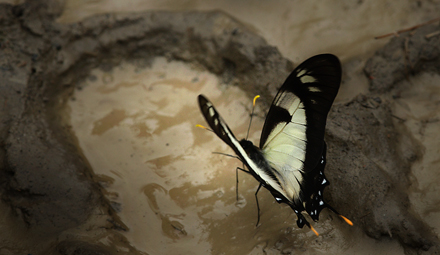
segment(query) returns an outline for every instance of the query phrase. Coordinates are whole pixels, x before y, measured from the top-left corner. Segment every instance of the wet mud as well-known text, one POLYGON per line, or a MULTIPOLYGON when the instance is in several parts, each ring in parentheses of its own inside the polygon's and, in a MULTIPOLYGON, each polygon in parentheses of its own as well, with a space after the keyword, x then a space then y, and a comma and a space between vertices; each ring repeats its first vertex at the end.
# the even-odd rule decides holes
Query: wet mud
MULTIPOLYGON (((111 69, 124 60, 136 61, 146 66, 157 56, 190 63, 217 75, 221 81, 239 86, 245 91, 253 91, 250 95, 261 94, 266 107, 294 65, 263 39, 229 16, 221 12, 149 12, 134 14, 108 14, 95 16, 74 24, 59 24, 54 21, 63 8, 57 1, 28 1, 21 5, 0 4, 0 80, 1 112, 0 133, 1 137, 0 160, 2 168, 0 174, 1 195, 4 206, 17 224, 28 231, 24 244, 10 240, 5 252, 25 252, 35 254, 142 254, 121 235, 127 228, 117 215, 117 206, 109 201, 101 184, 105 183, 96 176, 82 153, 66 119, 57 111, 66 104, 76 85, 87 77, 92 68, 111 69)), ((399 241, 407 254, 439 254, 440 244, 437 236, 429 226, 411 207, 407 191, 411 185, 410 177, 411 167, 423 158, 423 150, 411 131, 393 111, 396 98, 400 95, 399 82, 419 72, 438 72, 439 36, 425 37, 440 28, 433 25, 423 27, 394 39, 367 62, 365 72, 370 81, 370 92, 343 104, 335 105, 330 113, 327 127, 328 161, 326 172, 331 184, 326 191, 327 199, 366 234, 377 239, 391 238, 399 241)), ((175 228, 169 231, 178 236, 175 228)))

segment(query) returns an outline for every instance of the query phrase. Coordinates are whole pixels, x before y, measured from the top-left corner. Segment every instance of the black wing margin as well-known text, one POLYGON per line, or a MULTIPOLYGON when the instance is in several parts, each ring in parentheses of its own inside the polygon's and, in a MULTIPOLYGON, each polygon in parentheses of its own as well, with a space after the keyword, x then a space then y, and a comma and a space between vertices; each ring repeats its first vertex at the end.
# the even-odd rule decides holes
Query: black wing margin
POLYGON ((341 80, 342 71, 339 59, 335 56, 331 54, 321 54, 308 59, 298 66, 288 77, 279 90, 269 110, 262 132, 260 142, 260 148, 263 148, 271 131, 281 122, 289 123, 292 117, 289 113, 287 109, 280 107, 278 100, 283 97, 285 93, 292 93, 301 100, 304 106, 306 115, 306 138, 307 140, 305 161, 304 162, 305 172, 312 171, 320 161, 323 152, 325 127, 328 113, 338 92, 341 80))

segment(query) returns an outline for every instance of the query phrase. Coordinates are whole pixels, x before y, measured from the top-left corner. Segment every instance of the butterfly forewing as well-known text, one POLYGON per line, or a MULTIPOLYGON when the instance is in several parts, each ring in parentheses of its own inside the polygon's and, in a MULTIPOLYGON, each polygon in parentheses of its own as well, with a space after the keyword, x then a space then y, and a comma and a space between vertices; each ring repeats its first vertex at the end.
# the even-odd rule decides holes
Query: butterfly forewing
POLYGON ((269 161, 276 162, 282 162, 278 169, 286 171, 300 170, 306 172, 313 170, 317 165, 321 157, 323 148, 325 127, 327 115, 336 96, 338 91, 341 79, 341 67, 338 58, 330 54, 321 54, 313 57, 307 60, 297 67, 289 76, 281 87, 272 104, 267 116, 262 132, 260 142, 260 147, 269 161))
POLYGON ((237 140, 227 125, 219 114, 216 110, 213 105, 207 98, 200 94, 198 97, 199 102, 199 106, 204 117, 207 122, 215 134, 227 144, 235 150, 236 145, 233 143, 237 140))

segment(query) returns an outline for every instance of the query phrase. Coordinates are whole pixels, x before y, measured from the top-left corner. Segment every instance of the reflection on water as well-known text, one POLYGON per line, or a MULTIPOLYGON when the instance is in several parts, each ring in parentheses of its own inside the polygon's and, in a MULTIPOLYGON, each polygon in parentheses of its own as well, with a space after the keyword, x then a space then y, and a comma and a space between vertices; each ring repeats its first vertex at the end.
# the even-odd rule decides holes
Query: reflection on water
MULTIPOLYGON (((235 199, 235 169, 241 162, 223 155, 212 154, 213 151, 231 153, 233 152, 212 133, 194 126, 205 123, 197 105, 197 95, 203 93, 211 99, 238 138, 244 137, 247 129, 251 101, 239 89, 219 84, 215 76, 204 71, 196 70, 180 62, 168 62, 162 58, 156 58, 151 67, 143 69, 127 63, 122 64, 109 73, 96 69, 79 90, 75 91, 75 99, 68 104, 71 109, 71 123, 84 153, 122 220, 129 230, 122 233, 134 247, 149 254, 260 254, 274 252, 278 250, 303 254, 335 253, 340 254, 369 254, 373 249, 364 250, 366 246, 380 245, 382 250, 388 250, 394 254, 402 254, 402 248, 394 241, 379 243, 364 236, 358 229, 350 227, 323 210, 321 221, 313 225, 321 235, 317 238, 308 228, 300 229, 296 228, 296 216, 288 206, 278 204, 266 189, 258 193, 261 212, 261 224, 256 228, 257 214, 254 192, 259 185, 250 175, 239 172, 239 201, 235 199)), ((257 143, 263 122, 260 118, 255 117, 249 139, 257 143)))

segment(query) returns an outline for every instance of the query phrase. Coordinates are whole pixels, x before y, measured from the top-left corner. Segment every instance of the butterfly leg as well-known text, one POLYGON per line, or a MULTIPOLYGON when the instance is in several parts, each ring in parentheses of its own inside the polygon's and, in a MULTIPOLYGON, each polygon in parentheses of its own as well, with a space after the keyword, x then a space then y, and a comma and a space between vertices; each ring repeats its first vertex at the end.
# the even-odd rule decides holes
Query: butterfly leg
POLYGON ((256 226, 258 226, 260 219, 260 209, 257 195, 259 191, 262 186, 262 184, 260 183, 255 194, 256 201, 258 214, 257 222, 256 226))
POLYGON ((238 171, 239 167, 237 167, 236 170, 236 201, 238 201, 238 186, 239 182, 238 175, 238 171))
POLYGON ((240 170, 249 174, 251 173, 243 167, 245 166, 242 167, 244 168, 237 167, 236 170, 236 199, 238 202, 238 186, 239 182, 238 177, 238 170, 240 170))

